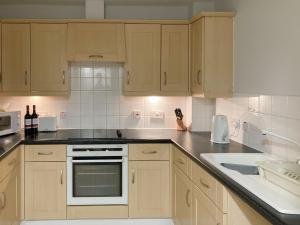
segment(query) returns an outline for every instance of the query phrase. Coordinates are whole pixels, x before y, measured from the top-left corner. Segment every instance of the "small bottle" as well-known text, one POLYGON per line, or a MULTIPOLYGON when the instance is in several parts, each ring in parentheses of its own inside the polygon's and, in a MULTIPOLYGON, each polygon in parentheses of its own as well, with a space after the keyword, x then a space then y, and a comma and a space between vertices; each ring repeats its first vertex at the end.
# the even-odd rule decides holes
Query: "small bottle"
POLYGON ((31 116, 32 133, 33 135, 34 133, 34 135, 38 133, 38 116, 36 112, 36 107, 37 106, 33 105, 33 112, 31 116))
POLYGON ((27 136, 31 134, 32 125, 31 120, 31 116, 29 112, 29 105, 27 105, 26 108, 26 113, 24 117, 24 128, 25 136, 27 136))

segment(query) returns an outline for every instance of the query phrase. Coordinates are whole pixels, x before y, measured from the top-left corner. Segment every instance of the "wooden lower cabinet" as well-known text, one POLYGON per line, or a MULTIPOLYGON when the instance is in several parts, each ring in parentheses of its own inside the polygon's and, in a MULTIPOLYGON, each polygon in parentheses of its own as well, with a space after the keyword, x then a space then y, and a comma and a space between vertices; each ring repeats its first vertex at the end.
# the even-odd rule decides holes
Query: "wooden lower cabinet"
POLYGON ((228 225, 271 225, 271 223, 270 223, 249 206, 238 197, 234 194, 230 192, 228 192, 228 225))
POLYGON ((25 165, 25 220, 39 220, 62 219, 66 219, 66 162, 26 162, 25 165))
POLYGON ((192 184, 188 177, 176 166, 174 164, 173 171, 173 218, 175 225, 191 225, 192 223, 192 184))
POLYGON ((194 185, 193 184, 192 199, 192 225, 226 225, 227 215, 222 213, 215 205, 199 188, 194 185))
POLYGON ((129 218, 166 218, 171 217, 170 208, 170 166, 169 161, 130 161, 129 166, 129 175, 130 173, 129 182, 129 218))
POLYGON ((19 166, 15 169, 7 176, 0 182, 0 224, 3 225, 15 225, 20 224, 21 217, 20 198, 20 166, 19 166))

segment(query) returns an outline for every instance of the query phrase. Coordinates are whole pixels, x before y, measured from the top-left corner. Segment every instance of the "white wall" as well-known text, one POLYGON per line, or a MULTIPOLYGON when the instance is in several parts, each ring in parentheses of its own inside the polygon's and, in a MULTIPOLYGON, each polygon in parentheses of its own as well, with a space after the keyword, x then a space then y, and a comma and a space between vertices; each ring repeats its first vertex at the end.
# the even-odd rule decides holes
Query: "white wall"
POLYGON ((237 15, 235 19, 235 92, 240 93, 278 95, 300 95, 300 46, 299 42, 300 38, 300 31, 299 27, 300 15, 299 11, 300 5, 300 0, 219 0, 216 5, 216 10, 233 10, 237 11, 237 15))

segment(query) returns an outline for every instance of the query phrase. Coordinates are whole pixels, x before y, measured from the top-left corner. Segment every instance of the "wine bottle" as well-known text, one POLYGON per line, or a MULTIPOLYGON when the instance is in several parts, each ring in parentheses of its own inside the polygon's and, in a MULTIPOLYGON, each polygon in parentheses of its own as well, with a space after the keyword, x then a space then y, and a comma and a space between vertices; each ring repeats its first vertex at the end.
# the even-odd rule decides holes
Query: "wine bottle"
POLYGON ((32 124, 31 120, 31 116, 29 112, 29 105, 27 105, 26 108, 26 113, 24 117, 24 131, 26 136, 30 135, 31 134, 32 124))
POLYGON ((33 105, 33 112, 31 116, 32 132, 32 134, 37 134, 38 132, 38 114, 36 112, 36 107, 37 106, 33 105))

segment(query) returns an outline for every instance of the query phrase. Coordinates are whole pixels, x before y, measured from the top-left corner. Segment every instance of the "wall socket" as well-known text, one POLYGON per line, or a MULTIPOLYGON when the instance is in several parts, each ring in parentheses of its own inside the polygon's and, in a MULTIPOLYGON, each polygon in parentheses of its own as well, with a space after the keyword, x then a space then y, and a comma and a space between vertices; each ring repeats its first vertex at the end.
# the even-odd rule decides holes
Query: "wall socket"
POLYGON ((141 118, 142 112, 141 110, 134 110, 132 113, 134 119, 139 120, 141 118))
POLYGON ((151 118, 154 119, 164 119, 164 112, 156 110, 152 110, 154 111, 151 111, 151 118))

